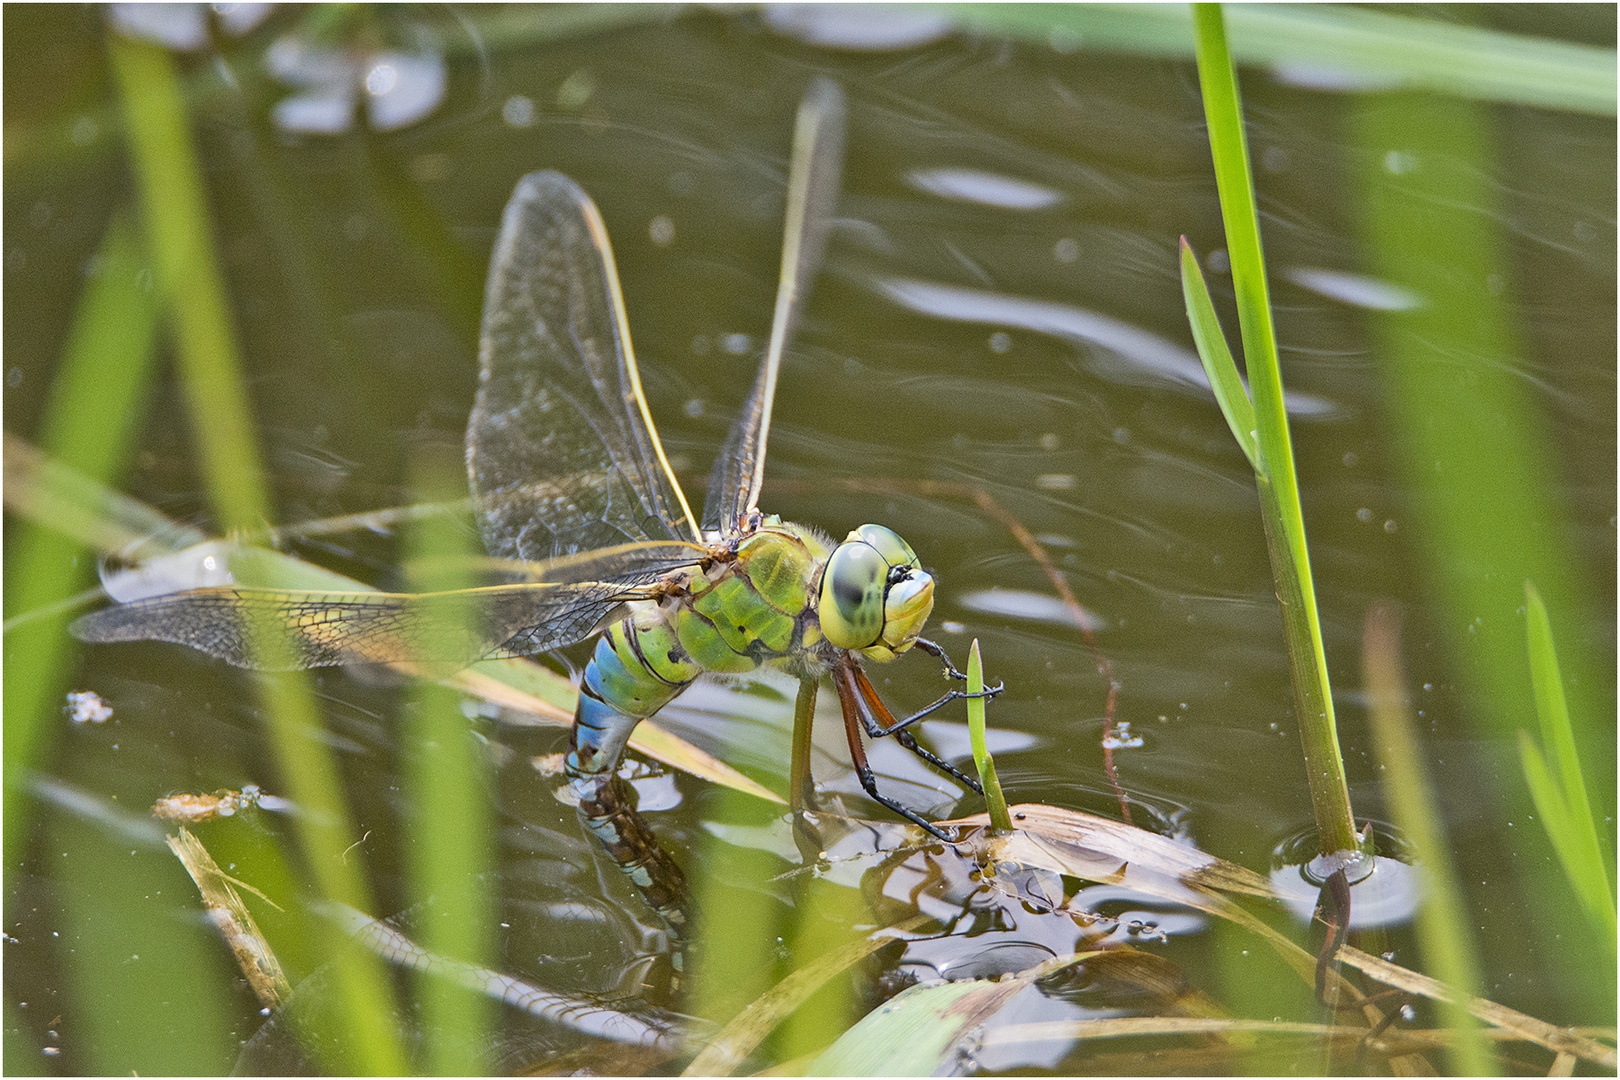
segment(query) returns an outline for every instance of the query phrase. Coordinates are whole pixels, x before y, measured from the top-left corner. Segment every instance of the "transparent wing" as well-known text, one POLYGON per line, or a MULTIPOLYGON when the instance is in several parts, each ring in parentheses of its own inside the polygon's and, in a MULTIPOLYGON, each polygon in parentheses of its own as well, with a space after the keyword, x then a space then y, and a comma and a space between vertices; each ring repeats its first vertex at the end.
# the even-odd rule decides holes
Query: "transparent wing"
POLYGON ((596 207, 575 182, 553 171, 524 176, 507 206, 491 263, 480 344, 480 383, 466 434, 469 480, 486 549, 499 559, 538 561, 632 541, 696 541, 694 518, 665 458, 643 396, 626 326, 620 289, 606 232, 596 207))
POLYGON ((783 350, 792 331, 800 303, 818 268, 840 184, 844 142, 845 103, 840 86, 825 78, 816 78, 807 91, 797 114, 791 161, 781 269, 770 343, 748 400, 734 424, 711 473, 702 522, 705 532, 733 533, 756 508, 762 483, 771 411, 783 350))
POLYGON ((240 667, 283 669, 367 663, 411 662, 431 668, 455 668, 488 657, 523 655, 561 647, 586 637, 617 614, 623 604, 655 594, 659 576, 678 566, 692 564, 700 552, 686 544, 627 546, 561 564, 553 580, 536 580, 438 593, 402 594, 222 588, 201 589, 109 607, 80 618, 71 628, 76 637, 93 642, 162 641, 188 646, 240 667))

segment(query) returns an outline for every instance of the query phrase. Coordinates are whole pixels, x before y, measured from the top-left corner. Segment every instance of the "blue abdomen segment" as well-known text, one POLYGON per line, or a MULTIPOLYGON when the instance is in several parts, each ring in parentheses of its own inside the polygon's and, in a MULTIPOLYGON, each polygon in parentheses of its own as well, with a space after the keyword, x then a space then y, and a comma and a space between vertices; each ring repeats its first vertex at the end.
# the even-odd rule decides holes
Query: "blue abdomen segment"
POLYGON ((632 617, 610 627, 598 641, 582 680, 566 767, 572 777, 595 778, 611 774, 618 765, 631 732, 641 720, 651 717, 692 683, 701 671, 693 665, 681 661, 668 645, 674 634, 659 620, 647 625, 632 617))

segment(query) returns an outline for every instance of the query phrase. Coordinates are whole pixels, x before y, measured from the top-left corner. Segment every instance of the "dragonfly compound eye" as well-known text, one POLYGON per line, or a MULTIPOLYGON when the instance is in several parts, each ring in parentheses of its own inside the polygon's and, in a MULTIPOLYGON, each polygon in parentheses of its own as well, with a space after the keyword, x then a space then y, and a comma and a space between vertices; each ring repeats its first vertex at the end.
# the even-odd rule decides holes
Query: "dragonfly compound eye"
POLYGON ((826 638, 841 649, 862 650, 874 660, 887 660, 911 647, 932 609, 933 579, 923 571, 914 552, 896 533, 882 526, 868 524, 850 533, 831 555, 824 573, 817 613, 826 638))

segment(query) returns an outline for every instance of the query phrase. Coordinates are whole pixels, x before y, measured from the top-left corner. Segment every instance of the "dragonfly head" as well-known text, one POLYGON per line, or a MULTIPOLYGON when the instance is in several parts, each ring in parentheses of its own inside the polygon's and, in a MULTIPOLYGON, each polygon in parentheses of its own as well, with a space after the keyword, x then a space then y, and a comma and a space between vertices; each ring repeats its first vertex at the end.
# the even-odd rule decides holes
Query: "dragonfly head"
POLYGON ((913 646, 933 608, 933 578, 923 570, 914 551, 902 538, 884 526, 867 524, 849 533, 830 555, 823 574, 816 608, 823 633, 835 647, 856 651, 875 661, 890 661, 913 646))

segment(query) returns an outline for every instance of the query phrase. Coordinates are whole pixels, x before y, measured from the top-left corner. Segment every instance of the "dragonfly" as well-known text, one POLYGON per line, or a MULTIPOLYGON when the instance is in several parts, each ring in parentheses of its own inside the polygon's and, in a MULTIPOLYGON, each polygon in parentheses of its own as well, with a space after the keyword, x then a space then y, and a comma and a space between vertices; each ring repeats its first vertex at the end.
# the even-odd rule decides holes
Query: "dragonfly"
POLYGON ((863 524, 840 541, 758 510, 771 414, 783 352, 823 249, 840 179, 844 130, 843 91, 819 78, 804 96, 795 126, 780 280, 769 342, 752 389, 712 469, 701 519, 695 517, 659 441, 641 383, 607 231, 596 205, 574 180, 552 171, 523 176, 506 207, 491 261, 481 331, 479 384, 466 435, 469 484, 478 525, 495 571, 495 583, 441 592, 357 594, 216 586, 136 600, 87 614, 72 626, 74 635, 91 642, 163 641, 185 645, 237 666, 266 669, 397 662, 456 668, 483 658, 534 655, 600 634, 583 674, 565 764, 584 822, 668 922, 684 923, 683 876, 634 811, 615 779, 631 732, 705 674, 742 675, 773 666, 807 681, 832 677, 859 783, 875 800, 944 841, 950 838, 918 813, 880 791, 860 737, 891 738, 974 791, 980 784, 919 745, 911 731, 917 720, 970 693, 954 688, 910 716, 894 717, 863 670, 863 661, 889 662, 915 649, 936 657, 951 680, 966 681, 940 646, 920 636, 934 604, 935 583, 909 544, 883 525, 863 524))

